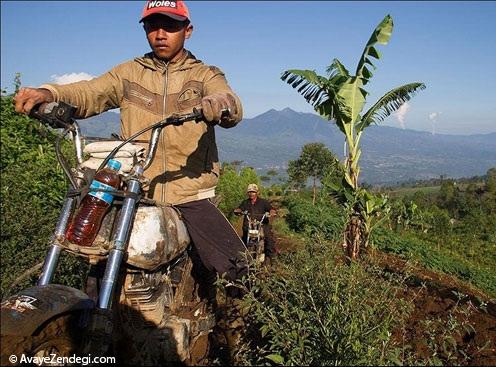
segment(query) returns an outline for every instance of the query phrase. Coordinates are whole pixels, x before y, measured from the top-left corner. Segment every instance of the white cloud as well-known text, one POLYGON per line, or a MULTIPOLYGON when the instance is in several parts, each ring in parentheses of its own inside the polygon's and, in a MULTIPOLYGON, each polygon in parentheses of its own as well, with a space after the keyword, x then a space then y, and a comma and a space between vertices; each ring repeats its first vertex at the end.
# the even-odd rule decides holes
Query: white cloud
POLYGON ((94 78, 94 76, 84 72, 79 72, 81 73, 74 73, 59 75, 52 75, 51 78, 54 83, 59 84, 59 85, 72 83, 77 82, 83 80, 89 80, 94 78))
POLYGON ((404 130, 405 128, 405 123, 404 125, 406 115, 409 109, 410 109, 410 104, 409 106, 408 102, 406 102, 402 104, 396 112, 394 112, 394 115, 400 123, 401 126, 404 130))

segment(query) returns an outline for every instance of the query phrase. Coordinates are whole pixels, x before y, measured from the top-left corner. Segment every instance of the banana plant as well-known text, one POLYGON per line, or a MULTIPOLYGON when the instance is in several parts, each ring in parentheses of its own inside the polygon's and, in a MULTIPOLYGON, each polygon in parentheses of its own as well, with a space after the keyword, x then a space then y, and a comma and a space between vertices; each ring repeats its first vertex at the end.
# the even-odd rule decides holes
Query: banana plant
POLYGON ((367 247, 369 244, 370 236, 374 228, 381 224, 390 217, 391 207, 389 198, 386 194, 374 195, 360 187, 354 190, 349 186, 345 186, 332 183, 328 185, 330 193, 338 203, 342 205, 349 217, 343 236, 343 247, 350 259, 354 259, 358 257, 360 250, 360 245, 367 247))
MULTIPOLYGON (((376 44, 385 45, 389 42, 393 29, 393 20, 390 15, 386 15, 373 32, 360 58, 354 75, 352 75, 338 59, 334 59, 327 69, 327 76, 318 75, 315 71, 292 69, 283 72, 281 79, 296 89, 314 108, 319 115, 328 120, 335 122, 339 129, 344 135, 346 147, 346 155, 344 163, 344 176, 343 189, 351 189, 355 196, 359 196, 359 186, 358 182, 360 171, 359 160, 361 155, 360 142, 362 136, 367 127, 374 123, 378 124, 395 111, 404 103, 410 100, 417 91, 425 89, 425 85, 420 82, 409 83, 395 88, 386 93, 364 113, 362 113, 368 93, 364 88, 370 80, 376 68, 372 59, 380 60, 381 55, 376 48, 376 44)), ((365 230, 365 224, 360 214, 360 205, 354 204, 354 210, 350 215, 345 232, 353 230, 353 240, 348 239, 344 245, 348 249, 348 253, 353 253, 352 258, 358 257, 360 244, 367 245, 370 232, 365 230), (350 252, 350 247, 359 249, 350 252), (358 248, 356 243, 350 243, 350 241, 358 241, 358 248)))

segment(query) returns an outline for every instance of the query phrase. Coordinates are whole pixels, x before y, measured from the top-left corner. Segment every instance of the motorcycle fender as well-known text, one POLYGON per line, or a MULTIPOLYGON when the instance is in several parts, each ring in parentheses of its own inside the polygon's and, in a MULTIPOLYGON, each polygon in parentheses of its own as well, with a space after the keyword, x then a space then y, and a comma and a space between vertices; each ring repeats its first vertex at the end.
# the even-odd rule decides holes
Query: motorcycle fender
POLYGON ((41 324, 57 315, 72 311, 88 309, 94 308, 94 302, 83 292, 74 288, 61 285, 51 284, 44 286, 35 286, 22 291, 1 302, 1 335, 31 336, 41 324))

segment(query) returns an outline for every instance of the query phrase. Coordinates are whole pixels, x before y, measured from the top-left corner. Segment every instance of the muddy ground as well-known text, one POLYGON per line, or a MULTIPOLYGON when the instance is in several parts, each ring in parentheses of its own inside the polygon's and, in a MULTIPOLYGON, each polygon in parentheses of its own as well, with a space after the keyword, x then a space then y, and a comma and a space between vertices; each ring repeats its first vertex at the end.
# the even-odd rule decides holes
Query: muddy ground
POLYGON ((475 365, 496 366, 496 302, 479 290, 451 276, 434 272, 419 266, 413 266, 404 260, 392 255, 377 252, 374 257, 374 261, 388 271, 407 276, 403 290, 397 295, 410 303, 413 309, 405 323, 392 334, 396 342, 401 345, 405 345, 416 357, 437 364, 441 363, 451 365, 475 365))

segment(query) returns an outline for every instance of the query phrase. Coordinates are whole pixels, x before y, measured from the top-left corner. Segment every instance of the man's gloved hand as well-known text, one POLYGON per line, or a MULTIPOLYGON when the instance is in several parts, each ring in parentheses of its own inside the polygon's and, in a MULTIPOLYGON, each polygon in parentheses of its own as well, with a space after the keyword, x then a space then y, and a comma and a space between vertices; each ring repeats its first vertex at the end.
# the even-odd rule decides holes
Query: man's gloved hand
POLYGON ((238 112, 235 97, 228 93, 214 93, 214 94, 207 96, 202 99, 201 104, 205 120, 207 122, 216 124, 221 122, 225 120, 227 121, 232 120, 237 116, 238 112), (223 110, 227 110, 230 112, 226 116, 222 116, 223 110))

